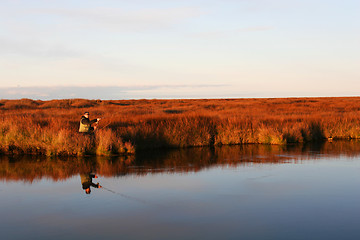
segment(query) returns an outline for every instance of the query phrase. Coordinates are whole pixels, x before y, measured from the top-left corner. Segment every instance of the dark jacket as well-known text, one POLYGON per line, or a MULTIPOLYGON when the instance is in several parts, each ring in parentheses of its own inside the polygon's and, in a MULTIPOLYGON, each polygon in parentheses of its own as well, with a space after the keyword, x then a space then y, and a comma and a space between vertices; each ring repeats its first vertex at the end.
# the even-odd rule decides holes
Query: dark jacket
POLYGON ((86 116, 82 116, 81 121, 80 119, 80 123, 79 132, 88 133, 94 130, 94 128, 90 125, 97 122, 97 119, 94 119, 90 121, 90 119, 85 117, 86 116))
POLYGON ((83 189, 91 188, 89 187, 99 188, 99 184, 98 183, 96 184, 93 183, 92 180, 95 176, 94 174, 80 174, 82 186, 83 189))

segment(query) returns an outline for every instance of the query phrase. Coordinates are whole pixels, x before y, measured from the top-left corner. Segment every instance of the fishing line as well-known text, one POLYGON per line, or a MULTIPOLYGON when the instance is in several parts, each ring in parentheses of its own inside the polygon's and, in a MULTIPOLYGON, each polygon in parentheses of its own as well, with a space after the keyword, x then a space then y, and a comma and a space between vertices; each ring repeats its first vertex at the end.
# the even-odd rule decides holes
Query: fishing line
POLYGON ((142 203, 142 204, 151 205, 155 205, 153 204, 152 204, 144 200, 134 197, 127 195, 122 193, 116 192, 108 188, 102 186, 101 189, 107 190, 107 191, 117 195, 119 195, 127 199, 142 203))

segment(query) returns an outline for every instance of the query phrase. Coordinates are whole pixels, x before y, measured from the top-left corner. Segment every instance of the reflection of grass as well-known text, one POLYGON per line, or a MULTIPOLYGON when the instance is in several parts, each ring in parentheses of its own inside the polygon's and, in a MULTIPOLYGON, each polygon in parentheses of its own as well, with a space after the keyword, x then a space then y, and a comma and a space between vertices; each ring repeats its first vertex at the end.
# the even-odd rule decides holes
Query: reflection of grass
POLYGON ((260 164, 279 164, 290 161, 296 162, 309 159, 320 159, 322 156, 339 158, 339 156, 358 157, 360 153, 360 143, 357 139, 356 141, 334 141, 333 143, 325 142, 317 144, 273 145, 252 144, 236 146, 226 146, 207 148, 189 148, 185 149, 164 151, 151 150, 134 155, 111 157, 101 157, 97 156, 88 158, 73 157, 61 158, 52 158, 29 156, 16 157, 16 160, 9 156, 3 156, 0 162, 0 180, 19 180, 31 182, 38 179, 45 178, 49 178, 56 181, 66 179, 78 174, 94 172, 102 176, 146 175, 146 174, 186 172, 196 172, 216 165, 225 166, 232 166, 260 164))
POLYGON ((359 118, 360 104, 360 98, 290 98, 288 99, 245 99, 181 100, 133 100, 109 101, 78 99, 43 101, 38 101, 26 99, 14 100, 0 100, 1 119, 0 124, 0 150, 4 153, 21 153, 51 155, 83 155, 90 154, 105 155, 132 154, 137 149, 147 149, 165 147, 179 147, 252 143, 273 144, 280 144, 316 141, 328 138, 360 138, 360 122, 359 118), (95 136, 91 137, 78 134, 78 121, 85 110, 90 112, 92 117, 102 117, 98 131, 95 136))
POLYGON ((15 161, 11 159, 3 157, 2 161, 0 161, 0 179, 9 180, 22 180, 32 182, 37 179, 40 179, 44 177, 52 179, 56 181, 66 179, 78 174, 94 172, 106 176, 113 176, 121 172, 125 171, 127 165, 134 161, 134 156, 130 155, 131 156, 121 156, 116 158, 116 160, 109 158, 101 157, 86 159, 70 157, 58 159, 59 158, 35 158, 33 157, 19 158, 15 161))

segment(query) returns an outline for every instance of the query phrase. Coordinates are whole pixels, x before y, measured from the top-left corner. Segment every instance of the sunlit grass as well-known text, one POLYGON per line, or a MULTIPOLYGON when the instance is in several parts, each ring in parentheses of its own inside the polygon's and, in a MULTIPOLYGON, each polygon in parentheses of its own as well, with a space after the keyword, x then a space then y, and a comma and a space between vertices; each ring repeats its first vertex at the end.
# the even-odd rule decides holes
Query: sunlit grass
POLYGON ((299 143, 313 141, 319 141, 329 138, 340 139, 360 138, 360 122, 359 118, 360 104, 360 98, 298 98, 276 99, 226 99, 172 100, 116 100, 109 101, 78 99, 72 99, 45 101, 36 101, 28 99, 12 100, 0 100, 1 119, 0 124, 0 149, 2 153, 17 154, 68 155, 111 155, 134 154, 136 150, 169 147, 178 148, 196 146, 240 144, 271 144, 281 145, 289 143, 299 143), (79 120, 84 111, 90 111, 90 118, 102 117, 98 130, 94 136, 78 134, 79 120))

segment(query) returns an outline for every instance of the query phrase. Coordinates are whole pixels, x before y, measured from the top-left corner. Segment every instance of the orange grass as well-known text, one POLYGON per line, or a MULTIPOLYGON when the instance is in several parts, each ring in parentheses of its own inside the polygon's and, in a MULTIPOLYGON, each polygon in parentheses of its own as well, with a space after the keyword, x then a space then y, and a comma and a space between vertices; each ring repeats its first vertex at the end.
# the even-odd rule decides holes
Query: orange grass
POLYGON ((322 140, 328 138, 351 139, 360 137, 360 97, 346 97, 342 98, 295 98, 273 99, 214 99, 184 100, 114 100, 104 101, 100 100, 72 99, 45 101, 25 99, 15 100, 0 100, 0 152, 14 154, 18 153, 52 155, 85 155, 89 154, 98 155, 131 154, 140 149, 149 149, 165 147, 177 147, 258 143, 265 144, 278 144, 297 143, 322 140), (79 120, 85 110, 90 112, 90 118, 102 117, 98 131, 93 137, 78 135, 79 120))

